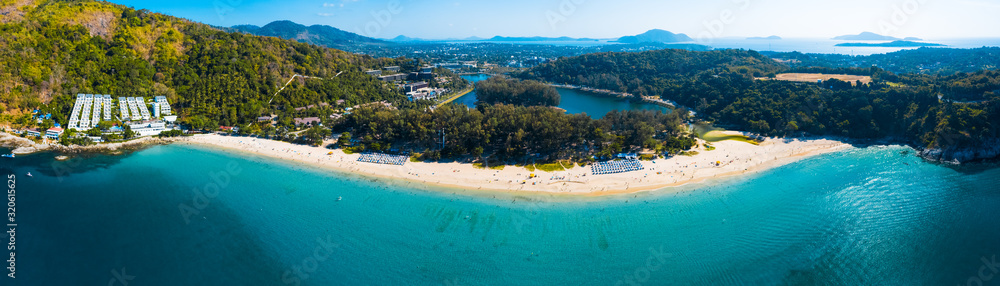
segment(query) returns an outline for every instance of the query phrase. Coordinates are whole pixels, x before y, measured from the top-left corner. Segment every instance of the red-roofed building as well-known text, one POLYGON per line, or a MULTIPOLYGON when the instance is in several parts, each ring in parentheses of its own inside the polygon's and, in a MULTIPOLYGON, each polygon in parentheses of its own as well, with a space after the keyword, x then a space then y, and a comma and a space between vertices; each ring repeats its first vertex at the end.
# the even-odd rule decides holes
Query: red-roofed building
POLYGON ((58 140, 61 135, 62 135, 64 131, 65 130, 59 127, 55 127, 48 129, 45 134, 45 137, 54 140, 58 140))

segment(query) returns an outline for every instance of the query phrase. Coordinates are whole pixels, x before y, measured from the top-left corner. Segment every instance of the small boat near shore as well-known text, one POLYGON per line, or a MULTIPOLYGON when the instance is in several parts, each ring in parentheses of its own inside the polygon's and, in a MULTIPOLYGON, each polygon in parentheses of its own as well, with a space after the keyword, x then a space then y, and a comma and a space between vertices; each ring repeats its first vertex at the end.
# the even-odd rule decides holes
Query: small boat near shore
POLYGON ((34 177, 33 176, 29 171, 26 175, 26 176, 30 177, 34 177))
POLYGON ((6 154, 0 155, 1 156, 5 158, 15 158, 15 154, 11 153, 10 154, 6 154))

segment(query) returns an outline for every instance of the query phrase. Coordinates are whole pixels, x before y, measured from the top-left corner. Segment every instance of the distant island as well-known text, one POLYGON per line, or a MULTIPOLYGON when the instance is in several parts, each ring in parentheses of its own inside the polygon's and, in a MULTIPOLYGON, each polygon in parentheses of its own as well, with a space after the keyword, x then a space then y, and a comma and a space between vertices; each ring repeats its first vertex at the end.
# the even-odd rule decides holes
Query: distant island
POLYGON ((391 39, 385 39, 386 41, 397 42, 421 42, 430 41, 428 40, 417 38, 413 38, 402 35, 400 35, 396 37, 391 39))
POLYGON ((641 34, 633 36, 625 36, 620 38, 615 42, 630 44, 650 42, 661 43, 670 43, 691 42, 695 41, 684 33, 676 34, 668 31, 657 29, 653 29, 641 34))
POLYGON ((904 41, 898 40, 894 41, 885 43, 841 43, 834 46, 841 47, 942 47, 947 45, 932 43, 928 43, 909 41, 904 41))
POLYGON ((396 37, 391 39, 382 39, 382 40, 391 42, 400 43, 425 42, 438 42, 461 41, 479 41, 486 40, 485 38, 475 37, 475 36, 464 38, 456 38, 436 39, 432 39, 416 38, 408 37, 404 35, 400 35, 396 37))
POLYGON ((767 37, 749 37, 746 39, 751 40, 781 40, 782 38, 778 36, 774 35, 767 37))
POLYGON ((902 39, 897 38, 889 36, 885 36, 877 34, 870 32, 864 32, 857 35, 848 35, 840 36, 832 38, 834 40, 840 40, 863 41, 897 41, 902 39))
POLYGON ((902 40, 906 41, 923 41, 923 39, 915 37, 907 37, 902 40))
POLYGON ((598 39, 584 38, 558 37, 559 38, 547 37, 510 37, 496 36, 492 38, 484 41, 512 42, 531 42, 554 41, 599 41, 598 39))

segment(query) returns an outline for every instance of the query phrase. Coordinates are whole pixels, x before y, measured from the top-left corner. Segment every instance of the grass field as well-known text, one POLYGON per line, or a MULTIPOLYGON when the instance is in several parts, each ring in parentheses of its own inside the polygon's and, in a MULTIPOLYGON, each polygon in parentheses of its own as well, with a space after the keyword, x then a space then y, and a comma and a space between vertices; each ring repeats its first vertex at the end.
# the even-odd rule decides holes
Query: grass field
POLYGON ((693 127, 694 132, 703 140, 710 143, 725 141, 730 140, 748 143, 755 145, 759 145, 759 143, 749 137, 742 135, 728 133, 724 130, 710 125, 700 124, 694 124, 693 127))
MULTIPOLYGON (((853 83, 859 80, 863 83, 867 84, 871 82, 871 76, 862 76, 835 74, 804 73, 785 73, 783 74, 778 74, 773 80, 804 82, 809 82, 814 83, 820 80, 827 80, 832 78, 853 83)), ((767 78, 759 78, 763 80, 770 80, 767 78)))

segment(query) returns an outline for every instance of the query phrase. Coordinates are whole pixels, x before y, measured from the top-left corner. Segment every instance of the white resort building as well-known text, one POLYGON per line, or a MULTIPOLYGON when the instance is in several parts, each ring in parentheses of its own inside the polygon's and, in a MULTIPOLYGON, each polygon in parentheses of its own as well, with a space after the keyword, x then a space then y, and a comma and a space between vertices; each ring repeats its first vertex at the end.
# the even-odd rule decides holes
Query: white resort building
POLYGON ((167 130, 164 122, 157 120, 149 120, 151 121, 134 122, 129 124, 131 130, 137 134, 137 136, 152 136, 160 134, 162 132, 167 130))
MULTIPOLYGON (((167 130, 165 121, 160 120, 161 116, 168 120, 176 120, 176 116, 173 116, 169 104, 165 96, 156 96, 152 105, 152 113, 147 106, 143 97, 117 97, 119 115, 117 119, 123 121, 139 136, 151 136, 167 130)), ((116 119, 112 112, 114 103, 112 95, 78 94, 66 129, 74 129, 80 131, 85 131, 96 127, 100 121, 111 121, 116 119)), ((60 128, 46 135, 56 137, 63 132, 60 128)))

